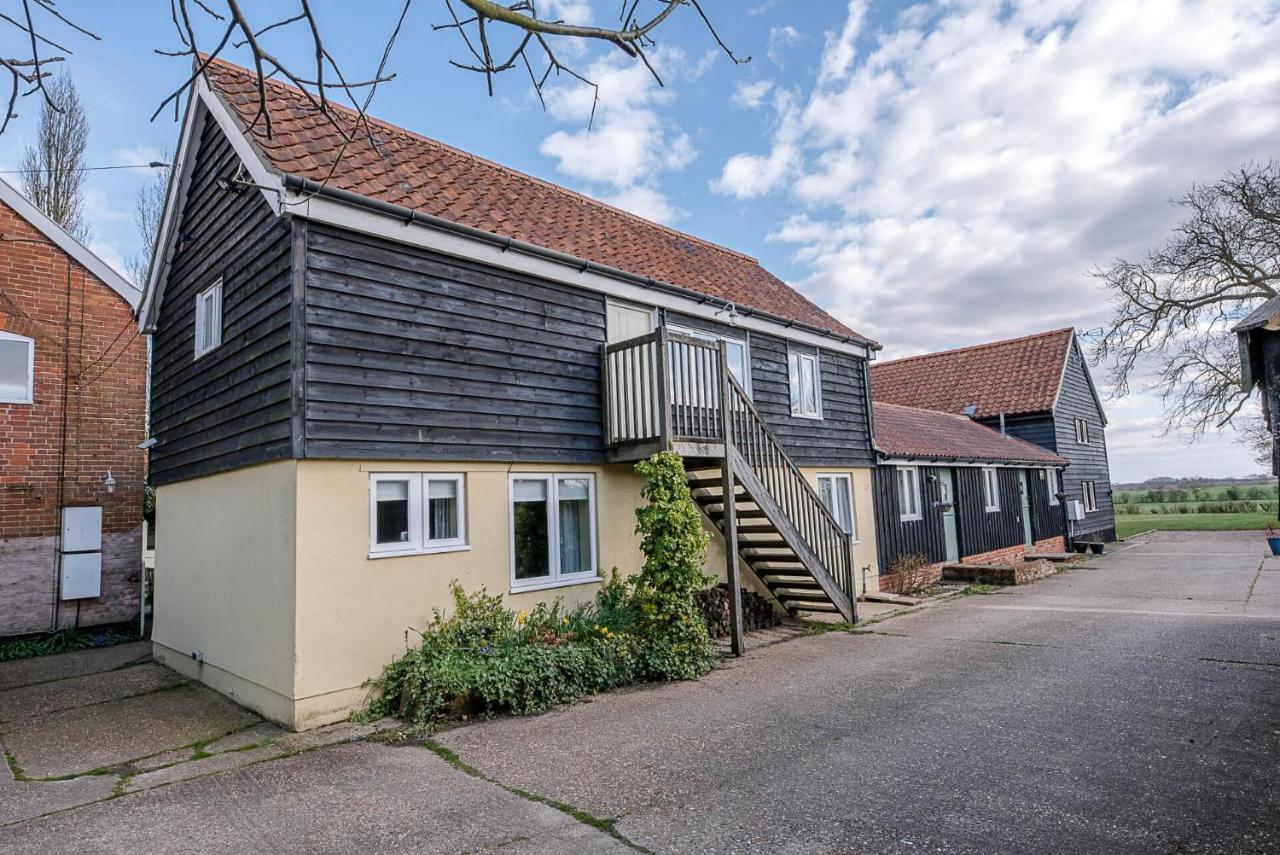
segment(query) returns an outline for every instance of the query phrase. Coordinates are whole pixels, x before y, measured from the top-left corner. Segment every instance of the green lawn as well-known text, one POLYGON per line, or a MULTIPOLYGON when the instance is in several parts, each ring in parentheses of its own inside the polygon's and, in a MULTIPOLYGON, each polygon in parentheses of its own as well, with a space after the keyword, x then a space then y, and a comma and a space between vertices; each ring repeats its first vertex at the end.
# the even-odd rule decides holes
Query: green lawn
POLYGON ((1175 514, 1116 514, 1117 534, 1121 539, 1155 528, 1166 530, 1264 530, 1268 523, 1276 520, 1273 513, 1249 513, 1175 514))

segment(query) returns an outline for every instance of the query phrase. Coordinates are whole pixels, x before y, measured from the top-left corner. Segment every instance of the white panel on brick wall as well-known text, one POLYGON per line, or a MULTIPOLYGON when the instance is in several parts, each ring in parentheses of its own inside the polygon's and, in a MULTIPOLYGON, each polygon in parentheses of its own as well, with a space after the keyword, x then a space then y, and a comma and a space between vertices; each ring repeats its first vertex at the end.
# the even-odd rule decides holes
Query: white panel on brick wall
POLYGON ((100 597, 101 592, 102 556, 100 552, 63 554, 62 559, 62 575, 61 596, 63 600, 68 600, 100 597))
POLYGON ((65 507, 63 511, 63 521, 61 551, 66 552, 79 552, 96 551, 102 549, 102 507, 65 507))

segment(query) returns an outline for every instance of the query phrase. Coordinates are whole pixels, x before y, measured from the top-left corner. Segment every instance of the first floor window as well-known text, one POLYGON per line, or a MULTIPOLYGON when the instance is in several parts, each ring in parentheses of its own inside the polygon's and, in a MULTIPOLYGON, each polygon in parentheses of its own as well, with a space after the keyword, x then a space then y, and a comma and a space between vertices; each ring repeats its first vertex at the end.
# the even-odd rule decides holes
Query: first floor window
POLYGON ((400 474, 375 473, 371 476, 370 555, 406 554, 452 550, 465 547, 465 488, 463 475, 430 473, 400 474))
POLYGON ((793 416, 812 418, 821 418, 820 373, 817 352, 789 351, 788 359, 791 412, 793 416))
POLYGON ((199 293, 196 298, 195 311, 195 339, 194 354, 197 359, 217 347, 222 342, 222 279, 219 279, 210 286, 199 293))
POLYGON ((34 399, 34 340, 29 338, 10 333, 0 331, 0 403, 31 404, 34 399))
POLYGON ((998 470, 991 468, 985 468, 981 470, 985 511, 996 512, 1000 510, 1000 501, 998 485, 998 470))
POLYGON ((1059 504, 1058 494, 1061 490, 1058 470, 1050 468, 1045 470, 1049 504, 1055 506, 1059 504))
POLYGON ((847 474, 819 474, 817 480, 819 497, 824 505, 840 525, 845 533, 856 537, 852 498, 851 476, 847 474))
POLYGON ((1089 426, 1087 421, 1083 418, 1076 418, 1074 422, 1076 438, 1076 442, 1080 444, 1088 444, 1090 440, 1089 433, 1089 426))
POLYGON ((902 520, 913 520, 921 518, 918 471, 917 467, 899 467, 896 471, 900 516, 902 520))
POLYGON ((518 589, 597 579, 594 474, 547 475, 533 474, 511 475, 510 490, 511 510, 512 588, 518 589))
POLYGON ((1082 488, 1083 503, 1085 512, 1092 512, 1097 510, 1096 486, 1094 481, 1082 481, 1082 488))

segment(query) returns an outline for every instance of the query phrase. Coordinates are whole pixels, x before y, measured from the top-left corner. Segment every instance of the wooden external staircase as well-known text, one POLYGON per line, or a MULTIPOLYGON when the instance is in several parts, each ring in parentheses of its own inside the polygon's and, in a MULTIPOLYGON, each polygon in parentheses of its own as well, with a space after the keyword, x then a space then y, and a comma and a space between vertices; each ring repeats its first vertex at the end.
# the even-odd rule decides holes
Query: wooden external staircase
POLYGON ((662 450, 673 450, 684 456, 692 495, 725 538, 734 652, 741 652, 740 566, 745 565, 788 612, 834 612, 853 623, 856 619, 852 542, 771 431, 729 369, 724 345, 661 328, 648 335, 604 346, 602 355, 605 433, 611 461, 636 461, 662 450))

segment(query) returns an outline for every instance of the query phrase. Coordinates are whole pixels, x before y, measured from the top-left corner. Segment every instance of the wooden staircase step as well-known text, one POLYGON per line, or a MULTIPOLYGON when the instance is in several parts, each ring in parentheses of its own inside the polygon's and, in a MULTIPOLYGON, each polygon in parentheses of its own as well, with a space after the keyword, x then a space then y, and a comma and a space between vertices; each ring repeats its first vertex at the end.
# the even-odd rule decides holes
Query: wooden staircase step
POLYGON ((764 522, 765 523, 740 524, 737 528, 739 535, 747 534, 752 535, 766 534, 773 535, 778 535, 778 530, 772 523, 764 522))
POLYGON ((779 589, 815 591, 821 592, 822 590, 819 584, 810 577, 793 579, 781 577, 775 574, 766 574, 762 580, 771 589, 779 589))
POLYGON ((749 539, 739 536, 739 544, 743 551, 747 551, 751 549, 790 549, 790 544, 785 540, 781 538, 771 539, 761 539, 763 538, 749 539))
POLYGON ((790 611, 824 612, 839 613, 839 609, 833 604, 828 601, 800 601, 789 599, 782 599, 782 605, 790 611))

